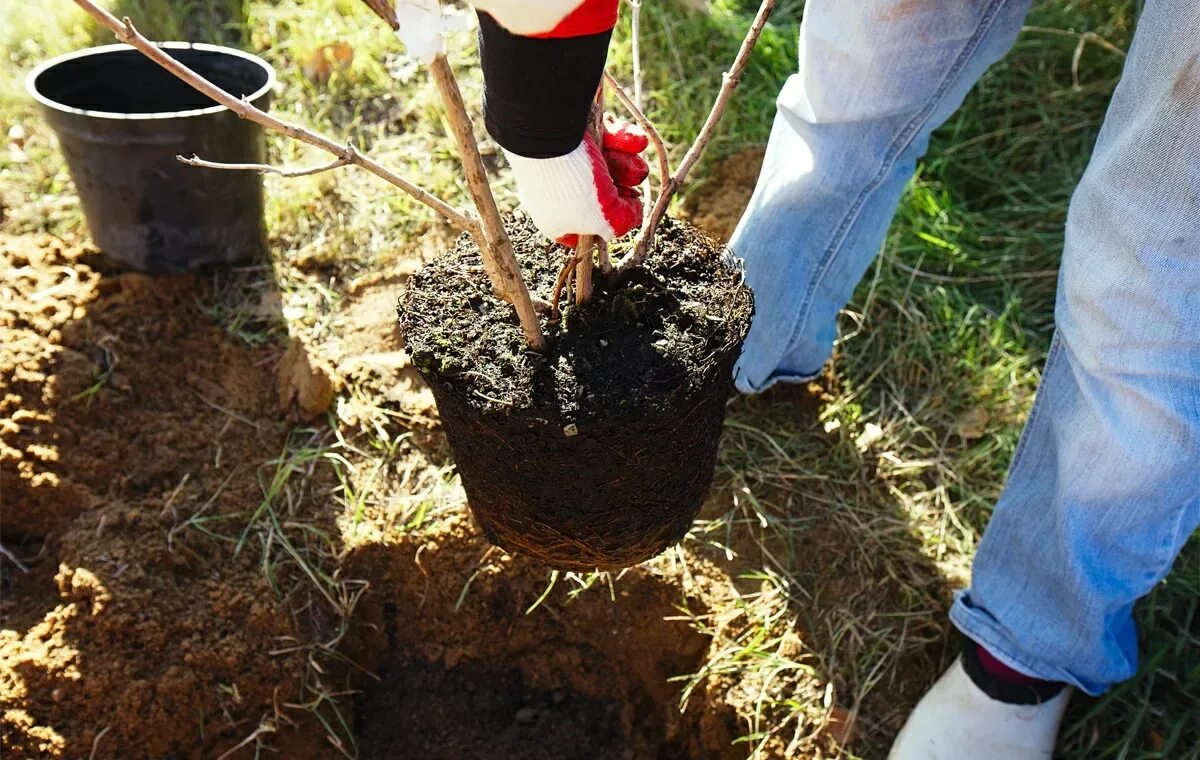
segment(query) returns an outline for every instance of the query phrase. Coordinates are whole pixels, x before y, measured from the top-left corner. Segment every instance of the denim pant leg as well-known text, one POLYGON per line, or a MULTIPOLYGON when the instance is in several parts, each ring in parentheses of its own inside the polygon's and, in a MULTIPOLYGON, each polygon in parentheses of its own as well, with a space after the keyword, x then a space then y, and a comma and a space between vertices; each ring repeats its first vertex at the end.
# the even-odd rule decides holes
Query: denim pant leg
POLYGON ((1094 695, 1136 671, 1137 643, 1131 607, 1165 575, 1200 519, 1200 0, 1147 0, 1124 70, 1090 162, 1070 205, 1056 312, 1057 330, 1035 405, 1010 470, 1009 481, 986 530, 975 561, 971 588, 957 599, 950 615, 957 626, 1014 668, 1042 678, 1068 682, 1094 695))
POLYGON ((918 3, 895 0, 809 0, 801 27, 799 68, 782 89, 762 171, 747 211, 731 239, 731 248, 747 262, 747 279, 756 294, 756 316, 735 373, 737 387, 744 393, 760 392, 778 381, 795 381, 816 375, 832 350, 837 316, 881 244, 904 187, 928 143, 930 133, 954 112, 983 71, 1012 47, 1030 0, 946 0, 918 3))

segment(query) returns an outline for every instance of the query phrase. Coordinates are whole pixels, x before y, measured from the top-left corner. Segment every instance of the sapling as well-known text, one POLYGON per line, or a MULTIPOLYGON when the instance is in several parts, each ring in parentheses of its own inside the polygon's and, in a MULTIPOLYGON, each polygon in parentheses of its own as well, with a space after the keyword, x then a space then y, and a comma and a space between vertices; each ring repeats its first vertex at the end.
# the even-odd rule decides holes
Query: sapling
MULTIPOLYGON (((607 168, 621 216, 570 234, 574 220, 551 219, 553 243, 532 224, 540 213, 550 216, 572 205, 563 199, 576 189, 571 183, 524 199, 529 219, 513 218, 506 229, 495 202, 459 87, 444 52, 444 31, 453 25, 436 0, 363 0, 402 38, 411 54, 425 61, 443 102, 475 210, 459 209, 391 171, 357 149, 271 115, 214 86, 145 39, 128 19, 119 20, 89 0, 74 0, 120 38, 237 115, 333 154, 334 161, 311 169, 217 163, 199 156, 179 160, 211 169, 249 170, 295 176, 354 165, 368 170, 430 207, 469 236, 412 276, 398 303, 399 323, 412 361, 431 391, 472 512, 490 540, 508 550, 535 556, 556 569, 615 569, 646 560, 686 535, 711 483, 734 365, 749 326, 753 298, 737 270, 728 266, 718 245, 687 225, 663 223, 670 204, 712 136, 776 0, 763 0, 698 136, 673 171, 661 135, 613 75, 605 73, 595 94, 577 89, 578 116, 590 132, 576 151, 591 174, 607 168), (646 136, 608 122, 601 103, 609 93, 626 108, 646 136), (613 261, 606 240, 640 223, 621 260, 613 261), (575 304, 569 326, 548 341, 541 325, 560 321, 563 302, 575 304), (604 149, 632 156, 652 146, 657 172, 639 159, 624 167, 604 149), (550 299, 533 296, 519 267, 515 239, 527 274, 550 299), (658 182, 644 185, 645 203, 634 202, 630 194, 652 173, 658 182), (463 273, 481 261, 489 282, 463 273)), ((506 152, 517 176, 542 159, 506 152)))
MULTIPOLYGON (((644 219, 628 254, 619 263, 610 262, 608 246, 602 239, 583 235, 574 249, 566 248, 564 266, 548 302, 530 295, 488 181, 472 125, 456 79, 443 50, 442 29, 435 30, 435 37, 409 46, 420 45, 445 108, 475 208, 475 213, 453 206, 377 162, 350 143, 341 143, 300 125, 269 114, 228 93, 161 50, 140 33, 128 17, 120 19, 90 0, 73 1, 125 42, 197 90, 243 118, 334 155, 332 163, 297 169, 258 164, 231 164, 208 161, 200 157, 177 157, 186 164, 212 169, 246 170, 292 177, 308 175, 352 165, 368 170, 432 209, 452 225, 470 234, 479 247, 484 268, 496 295, 513 307, 529 348, 539 352, 547 345, 538 312, 548 312, 557 319, 562 292, 574 280, 575 304, 587 304, 593 293, 594 269, 618 281, 645 261, 664 214, 712 137, 776 1, 763 0, 730 69, 724 75, 715 102, 701 130, 672 173, 662 138, 640 108, 641 66, 635 43, 635 97, 631 97, 610 73, 604 73, 604 82, 647 134, 655 152, 658 172, 658 193, 652 204, 646 198, 644 219)), ((402 20, 391 0, 362 0, 394 30, 402 30, 402 20)), ((417 3, 401 0, 400 11, 404 13, 442 13, 436 0, 417 3)), ((592 127, 599 123, 602 93, 598 92, 592 127)), ((635 20, 641 4, 632 0, 635 20)))

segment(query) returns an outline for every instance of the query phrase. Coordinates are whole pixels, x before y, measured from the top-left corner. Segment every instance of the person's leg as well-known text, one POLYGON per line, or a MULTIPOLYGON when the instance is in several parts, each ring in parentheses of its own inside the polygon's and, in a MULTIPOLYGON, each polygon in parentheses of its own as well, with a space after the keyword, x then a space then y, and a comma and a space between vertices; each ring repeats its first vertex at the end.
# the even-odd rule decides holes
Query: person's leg
POLYGON ((1200 0, 1147 0, 1125 66, 1088 168, 1071 201, 1056 312, 1057 330, 1033 411, 1011 466, 1009 478, 975 558, 971 588, 957 599, 950 616, 958 627, 1008 665, 1032 676, 1070 683, 1093 695, 1136 672, 1136 636, 1131 612, 1134 603, 1162 579, 1200 519, 1200 0))
POLYGON ((1070 204, 1056 313, 1057 328, 1035 404, 1012 464, 1009 479, 976 555, 971 588, 956 599, 950 618, 974 642, 917 706, 892 750, 894 760, 976 757, 984 760, 1051 757, 1067 692, 1033 691, 1062 681, 1095 695, 1136 672, 1137 647, 1132 605, 1162 579, 1200 519, 1200 0, 1146 0, 1126 65, 1090 162, 1070 204), (978 689, 989 685, 1034 697, 1019 705, 1002 695, 980 700, 978 689), (1003 685, 979 666, 981 656, 1004 670, 1003 685), (1014 686, 1012 675, 1042 679, 1014 686))
POLYGON ((799 71, 783 87, 762 171, 748 208, 731 240, 732 250, 746 261, 746 277, 756 296, 756 315, 735 374, 738 388, 745 393, 762 391, 776 382, 803 379, 817 374, 830 353, 835 335, 836 317, 879 248, 903 190, 927 144, 930 133, 952 114, 981 74, 1013 45, 1030 0, 809 0, 801 27, 799 71))

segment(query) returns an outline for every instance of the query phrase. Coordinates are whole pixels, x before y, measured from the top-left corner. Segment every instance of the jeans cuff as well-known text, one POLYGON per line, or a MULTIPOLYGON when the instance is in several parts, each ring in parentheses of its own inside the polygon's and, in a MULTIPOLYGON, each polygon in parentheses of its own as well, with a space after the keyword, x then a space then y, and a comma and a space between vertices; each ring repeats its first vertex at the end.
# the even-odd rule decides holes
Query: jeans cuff
POLYGON ((783 372, 774 372, 762 383, 758 385, 751 384, 745 374, 739 368, 735 368, 734 379, 736 390, 745 395, 753 395, 765 392, 777 384, 781 383, 788 384, 795 384, 806 383, 817 379, 820 375, 820 371, 809 373, 794 374, 783 372))
POLYGON ((1111 685, 1080 681, 1063 667, 1033 661, 1015 652, 1008 637, 1002 633, 987 615, 964 600, 968 592, 962 591, 957 594, 949 615, 951 621, 964 636, 987 649, 995 658, 1014 669, 1038 679, 1066 683, 1094 697, 1102 695, 1111 685))

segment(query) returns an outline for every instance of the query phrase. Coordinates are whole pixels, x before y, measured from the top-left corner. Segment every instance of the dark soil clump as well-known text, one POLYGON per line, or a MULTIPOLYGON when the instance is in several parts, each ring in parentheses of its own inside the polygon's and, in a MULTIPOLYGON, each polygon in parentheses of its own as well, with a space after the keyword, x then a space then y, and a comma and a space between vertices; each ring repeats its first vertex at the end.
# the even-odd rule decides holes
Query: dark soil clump
MULTIPOLYGON (((527 349, 511 308, 492 295, 475 244, 464 236, 450 253, 428 265, 414 277, 401 304, 401 325, 414 363, 432 389, 473 511, 491 540, 511 551, 523 551, 559 568, 619 568, 650 558, 684 536, 710 485, 731 374, 752 314, 751 294, 723 248, 691 226, 667 220, 645 265, 616 287, 600 276, 595 299, 584 307, 567 309, 562 323, 547 325, 548 349, 540 354, 527 349)), ((527 218, 517 218, 510 224, 514 246, 533 293, 550 293, 566 250, 542 238, 527 218)))
MULTIPOLYGON (((452 252, 430 263, 413 277, 402 305, 401 323, 415 366, 464 396, 475 396, 479 408, 515 414, 534 408, 565 424, 661 409, 704 382, 720 354, 740 344, 749 321, 752 301, 739 271, 723 259, 726 250, 693 227, 667 219, 646 262, 619 287, 609 288, 598 273, 596 299, 582 308, 569 307, 561 324, 546 324, 549 347, 542 354, 528 349, 511 309, 491 293, 475 242, 463 235, 452 252)), ((542 237, 527 218, 519 217, 510 226, 510 233, 531 292, 549 295, 565 257, 566 249, 542 237)))

